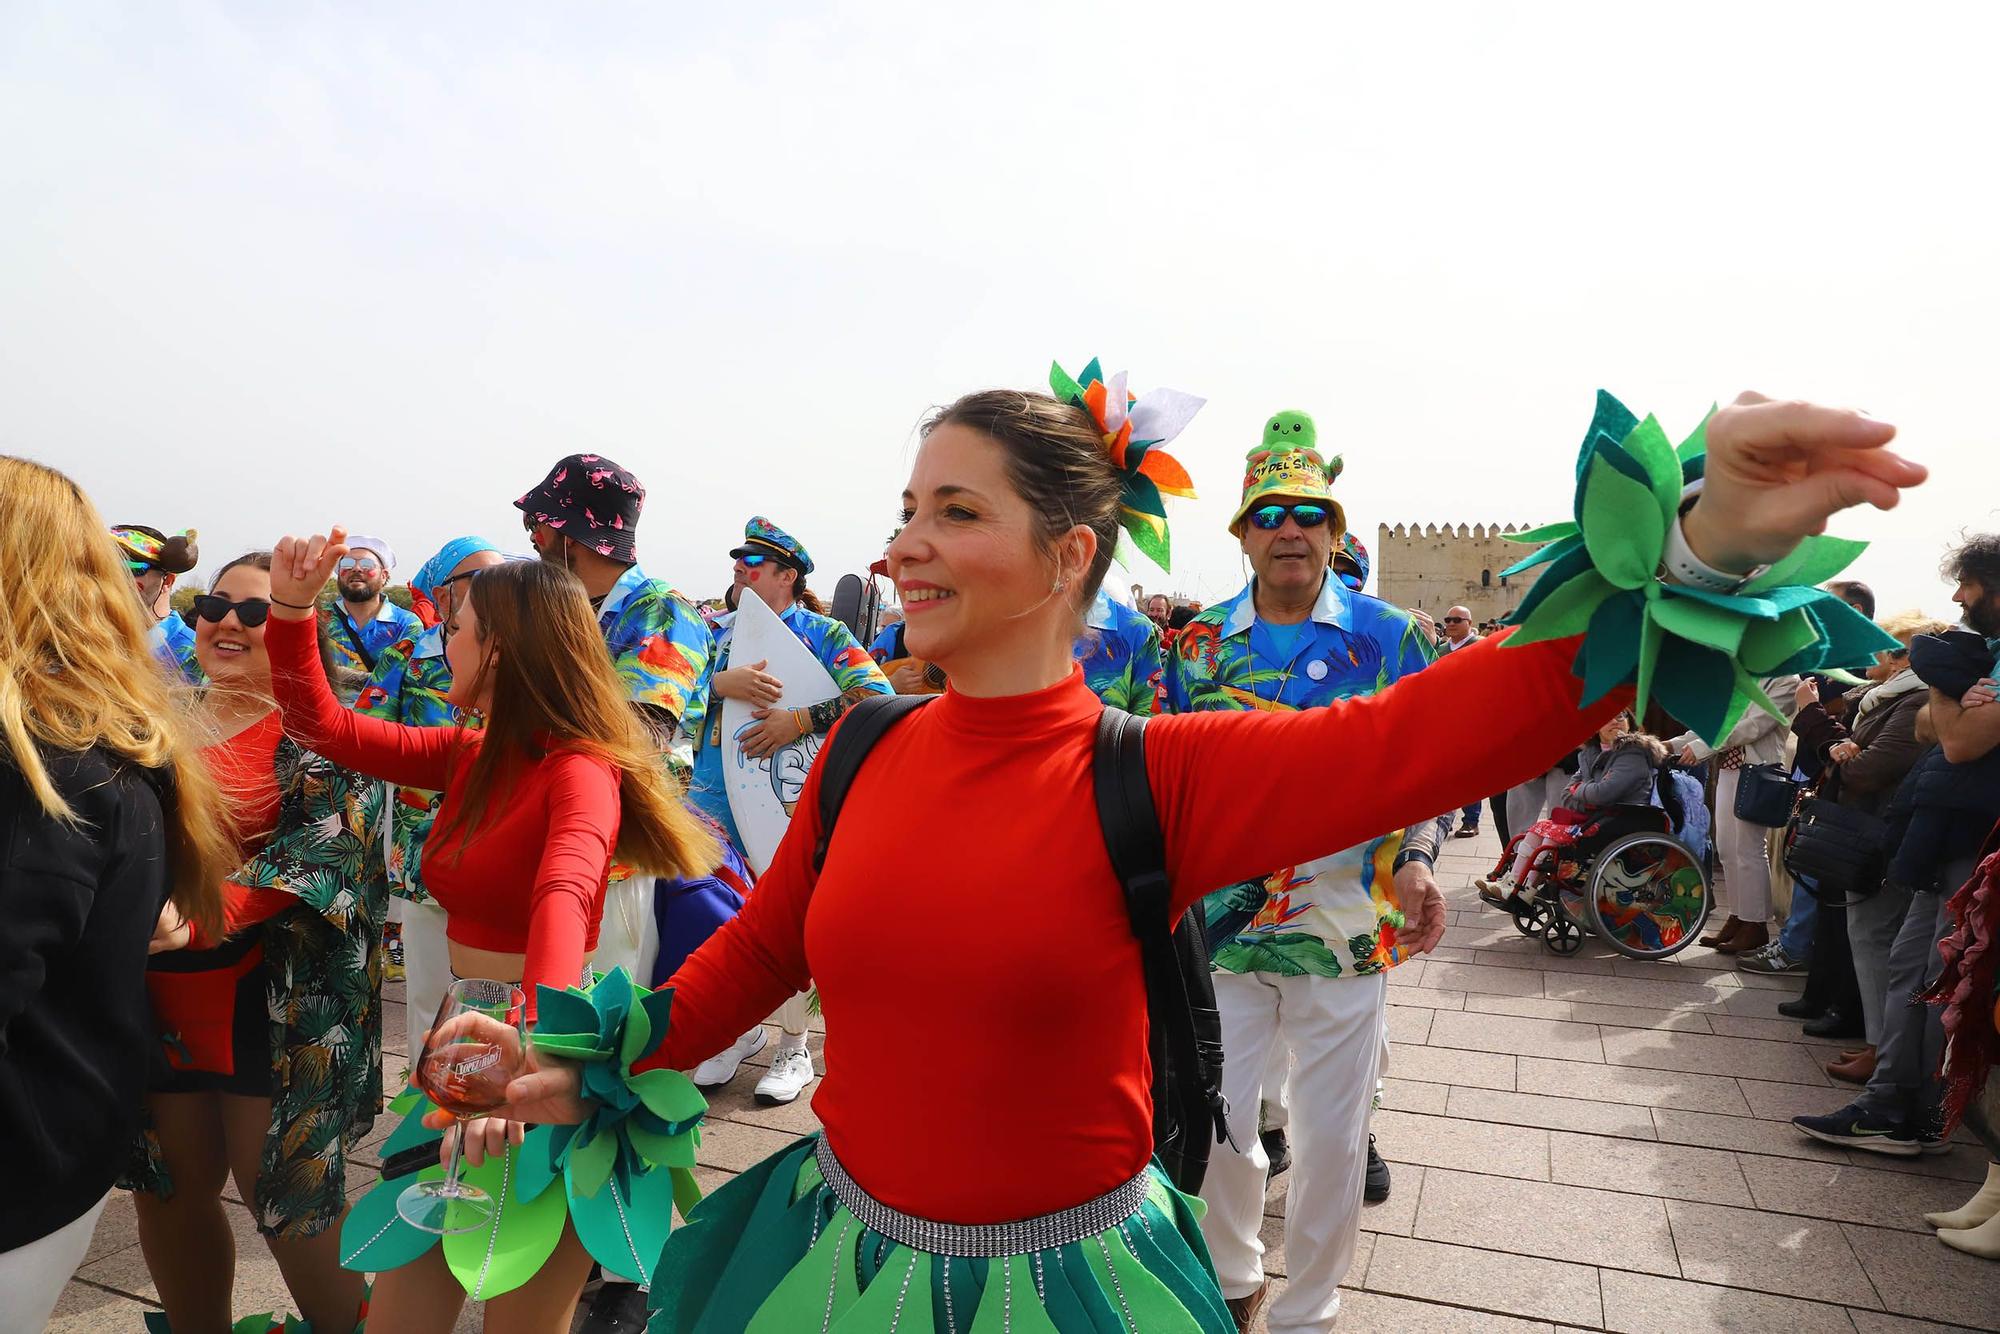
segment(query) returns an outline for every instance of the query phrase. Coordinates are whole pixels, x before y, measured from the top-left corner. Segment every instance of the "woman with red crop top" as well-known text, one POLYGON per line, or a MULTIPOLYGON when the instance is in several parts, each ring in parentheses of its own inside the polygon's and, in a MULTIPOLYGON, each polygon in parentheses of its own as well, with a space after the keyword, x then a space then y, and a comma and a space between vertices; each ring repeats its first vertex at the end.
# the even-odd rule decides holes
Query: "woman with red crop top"
MULTIPOLYGON (((615 675, 582 584, 568 571, 546 563, 514 562, 477 571, 448 624, 446 654, 453 675, 449 703, 484 715, 483 729, 404 726, 350 712, 335 700, 314 648, 313 601, 345 549, 342 529, 327 540, 279 542, 273 576, 270 645, 274 684, 287 732, 320 754, 391 783, 444 793, 424 855, 427 886, 444 912, 454 974, 520 983, 533 999, 540 984, 560 989, 578 983, 596 940, 612 858, 659 875, 692 874, 713 864, 709 835, 684 808, 615 675)), ((466 1294, 437 1247, 379 1277, 370 1306, 370 1329, 450 1329, 466 1294)), ((488 1331, 540 1330, 574 1307, 592 1259, 566 1223, 561 1240, 531 1279, 503 1295, 482 1289, 488 1331)))
MULTIPOLYGON (((370 831, 380 816, 380 787, 287 740, 272 694, 266 639, 271 593, 268 553, 251 553, 224 566, 195 605, 195 653, 204 677, 199 712, 211 741, 202 753, 212 779, 227 798, 237 861, 222 888, 225 918, 220 935, 192 929, 185 947, 153 955, 146 981, 163 1060, 149 1086, 147 1154, 125 1183, 134 1189, 140 1243, 172 1329, 221 1329, 230 1324, 236 1249, 220 1195, 232 1174, 303 1316, 321 1330, 350 1330, 362 1308, 365 1284, 339 1264, 337 1225, 345 1213, 344 1156, 368 1133, 381 1106, 381 970, 377 951, 387 890, 370 831)), ((304 651, 323 652, 309 625, 304 651)))
MULTIPOLYGON (((906 522, 888 551, 915 654, 945 667, 951 690, 889 731, 854 780, 822 868, 815 874, 817 772, 799 801, 792 829, 744 909, 675 974, 668 1033, 633 1075, 685 1068, 719 1049, 813 977, 825 1006, 829 1069, 814 1104, 825 1130, 732 1180, 668 1239, 653 1281, 654 1331, 895 1330, 909 1303, 926 1303, 917 1329, 1226 1332, 1248 1317, 1248 1294, 1224 1306, 1189 1206, 1149 1164, 1152 1125, 1142 969, 1091 796, 1096 703, 1070 660, 1079 618, 1105 575, 1125 504, 1144 522, 1163 486, 1185 491, 1185 473, 1150 448, 1189 414, 1185 399, 1155 409, 1085 375, 1083 388, 1062 377, 1058 397, 993 390, 964 397, 929 421, 903 499, 906 522)), ((1542 772, 1630 698, 1620 689, 1582 708, 1575 638, 1513 648, 1483 643, 1369 698, 1299 713, 1206 713, 1155 720, 1146 731, 1147 767, 1164 832, 1175 914, 1209 890, 1401 827, 1542 772), (1297 801, 1299 772, 1317 775, 1312 802, 1297 801), (1453 719, 1483 719, 1465 735, 1453 719)), ((1685 519, 1681 568, 1707 580, 1776 560, 1847 504, 1891 505, 1923 472, 1881 449, 1893 430, 1852 413, 1745 398, 1709 421, 1706 491, 1685 519)), ((526 1121, 608 1124, 617 1107, 580 1098, 587 1067, 546 1055, 510 1088, 510 1112, 526 1121)), ((1406 905, 1417 950, 1432 948, 1442 932, 1442 903, 1406 905)))

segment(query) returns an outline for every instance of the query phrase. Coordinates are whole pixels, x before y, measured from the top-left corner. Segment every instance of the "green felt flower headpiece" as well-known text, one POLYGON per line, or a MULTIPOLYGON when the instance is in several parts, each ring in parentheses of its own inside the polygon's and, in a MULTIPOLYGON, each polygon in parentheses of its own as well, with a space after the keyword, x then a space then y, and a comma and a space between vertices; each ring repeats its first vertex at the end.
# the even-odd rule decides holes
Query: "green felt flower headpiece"
POLYGON ((1520 626, 1509 646, 1583 635, 1576 663, 1587 704, 1636 679, 1639 716, 1655 697, 1663 708, 1711 744, 1720 743, 1753 704, 1782 719, 1783 715, 1757 684, 1762 677, 1863 666, 1896 642, 1821 584, 1849 566, 1867 544, 1828 536, 1806 537, 1795 551, 1731 594, 1663 583, 1656 575, 1687 487, 1704 475, 1706 420, 1676 448, 1653 416, 1640 421, 1611 394, 1602 391, 1578 459, 1574 520, 1509 535, 1509 541, 1548 543, 1503 573, 1509 576, 1547 566, 1508 622, 1520 626))
POLYGON ((1178 436, 1206 400, 1173 389, 1155 388, 1141 400, 1127 391, 1125 371, 1106 379, 1095 357, 1073 378, 1057 363, 1051 363, 1050 388, 1057 400, 1085 409, 1096 424, 1111 462, 1120 474, 1122 485, 1118 518, 1134 545, 1163 570, 1170 569, 1171 549, 1163 496, 1194 497, 1194 487, 1185 469, 1162 448, 1178 436))

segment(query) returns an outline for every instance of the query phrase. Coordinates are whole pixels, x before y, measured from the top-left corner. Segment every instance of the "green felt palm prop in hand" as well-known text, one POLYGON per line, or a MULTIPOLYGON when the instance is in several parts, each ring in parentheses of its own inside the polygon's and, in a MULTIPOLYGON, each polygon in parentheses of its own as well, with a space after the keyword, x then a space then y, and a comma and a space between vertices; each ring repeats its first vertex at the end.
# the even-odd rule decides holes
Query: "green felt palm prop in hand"
POLYGON ((1504 572, 1508 576, 1547 566, 1508 622, 1521 627, 1507 642, 1512 646, 1583 635, 1576 663, 1587 705, 1623 684, 1636 683, 1639 716, 1653 700, 1712 745, 1719 744, 1752 705, 1784 718, 1758 684, 1762 677, 1863 666, 1896 641, 1820 584, 1842 571, 1865 549, 1865 543, 1824 536, 1807 536, 1793 552, 1730 594, 1664 583, 1657 577, 1671 526, 1676 523, 1686 487, 1704 476, 1706 422, 1677 447, 1651 415, 1641 421, 1612 395, 1599 391, 1596 412, 1578 457, 1574 520, 1509 535, 1510 541, 1548 544, 1504 572))

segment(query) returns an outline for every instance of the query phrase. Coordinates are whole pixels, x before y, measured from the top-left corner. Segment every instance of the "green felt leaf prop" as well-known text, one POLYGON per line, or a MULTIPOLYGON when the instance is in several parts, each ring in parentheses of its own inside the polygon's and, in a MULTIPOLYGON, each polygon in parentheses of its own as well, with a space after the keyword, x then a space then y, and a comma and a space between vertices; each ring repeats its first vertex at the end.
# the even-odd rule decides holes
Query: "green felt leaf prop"
POLYGON ((1637 664, 1647 606, 1646 600, 1635 593, 1623 592, 1605 599, 1591 616, 1582 650, 1585 656, 1583 704, 1590 705, 1630 680, 1637 664))
MULTIPOLYGON (((420 1094, 409 1104, 405 1117, 384 1143, 380 1151, 381 1157, 386 1160, 426 1143, 436 1143, 442 1140, 442 1130, 428 1128, 422 1124, 422 1116, 435 1109, 435 1104, 420 1094)), ((398 1102, 406 1101, 399 1097, 398 1102)))
POLYGON ((1510 577, 1547 563, 1557 561, 1574 553, 1585 551, 1585 544, 1578 533, 1553 542, 1501 572, 1503 577, 1510 577))
POLYGON ((1818 641, 1817 626, 1802 607, 1788 612, 1775 621, 1759 621, 1745 628, 1739 660, 1747 670, 1760 676, 1778 675, 1780 665, 1818 641))
MULTIPOLYGON (((893 1252, 871 1284, 844 1316, 830 1327, 830 1334, 937 1334, 931 1294, 934 1257, 899 1247, 893 1252), (917 1300, 907 1300, 910 1293, 919 1295, 917 1300)), ((785 1326, 784 1334, 802 1327, 785 1326)))
POLYGON ((1502 535, 1504 541, 1518 543, 1551 543, 1577 536, 1580 530, 1573 521, 1560 521, 1502 535))
POLYGON ((1627 474, 1611 458, 1608 451, 1591 460, 1578 501, 1579 521, 1586 546, 1601 577, 1620 588, 1637 589, 1655 578, 1665 541, 1667 519, 1647 486, 1627 474))
POLYGON ((671 1230, 675 1208, 675 1173, 655 1170, 632 1179, 628 1190, 615 1176, 594 1196, 581 1196, 572 1182, 568 1184, 570 1221, 588 1252, 618 1273, 649 1283, 671 1230), (622 1256, 615 1265, 605 1257, 622 1256))
POLYGON ((568 1213, 566 1200, 560 1192, 546 1191, 534 1201, 523 1201, 512 1187, 512 1168, 518 1149, 488 1158, 476 1167, 464 1167, 460 1179, 483 1190, 499 1205, 488 1220, 476 1230, 446 1234, 443 1240, 446 1263, 473 1299, 484 1300, 512 1291, 533 1277, 550 1257, 561 1237, 568 1213))
POLYGON ((1739 697, 1747 706, 1760 709, 1782 725, 1789 726, 1790 719, 1769 696, 1758 677, 1747 670, 1739 663, 1737 667, 1737 692, 1739 697))
POLYGON ((1751 707, 1772 708, 1759 677, 1864 665, 1888 638, 1818 585, 1846 568, 1866 544, 1829 536, 1806 537, 1795 551, 1737 590, 1726 593, 1662 584, 1656 574, 1685 490, 1705 475, 1707 418, 1676 448, 1656 418, 1640 419, 1602 390, 1576 462, 1575 525, 1551 524, 1513 537, 1550 543, 1503 573, 1542 572, 1508 621, 1519 627, 1506 646, 1583 635, 1573 665, 1592 703, 1629 680, 1636 681, 1639 712, 1655 700, 1713 746, 1751 707))
POLYGON ((401 1194, 412 1184, 443 1179, 444 1167, 434 1164, 412 1175, 379 1181, 376 1186, 354 1201, 342 1223, 338 1253, 341 1267, 354 1271, 379 1273, 400 1267, 427 1253, 439 1240, 439 1235, 414 1227, 400 1217, 397 1206, 401 1194))
POLYGON ((1612 583, 1592 572, 1587 572, 1564 583, 1552 592, 1508 642, 1522 644, 1561 638, 1584 633, 1599 605, 1619 591, 1612 583))
POLYGON ((1745 619, 1730 614, 1727 610, 1702 601, 1673 596, 1670 589, 1669 594, 1651 602, 1651 615, 1667 633, 1720 651, 1731 658, 1739 651, 1746 626, 1745 619))
POLYGON ((1807 536, 1793 552, 1773 564, 1769 569, 1745 585, 1743 592, 1756 593, 1786 585, 1817 585, 1825 582, 1844 570, 1866 550, 1868 543, 1824 535, 1807 536))

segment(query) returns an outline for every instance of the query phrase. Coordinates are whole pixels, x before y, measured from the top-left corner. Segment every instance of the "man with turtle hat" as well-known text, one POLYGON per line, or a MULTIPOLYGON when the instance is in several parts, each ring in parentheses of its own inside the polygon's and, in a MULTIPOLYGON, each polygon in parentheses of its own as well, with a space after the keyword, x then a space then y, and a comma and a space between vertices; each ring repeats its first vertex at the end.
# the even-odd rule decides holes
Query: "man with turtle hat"
MULTIPOLYGON (((1443 902, 1430 869, 1438 838, 1434 820, 1211 894, 1206 905, 1225 1043, 1224 1092, 1230 1103, 1233 1142, 1214 1150, 1202 1194, 1210 1209, 1202 1224, 1225 1295, 1242 1326, 1254 1317, 1267 1292, 1259 1236, 1269 1161, 1257 1134, 1260 1087, 1276 1046, 1292 1052, 1290 1129, 1293 1161, 1286 1229, 1289 1284, 1268 1315, 1273 1332, 1327 1329, 1338 1308, 1337 1289, 1353 1259, 1370 1146, 1369 1105, 1384 1060, 1385 970, 1436 945, 1444 924, 1443 902)), ((1297 711, 1376 692, 1432 661, 1430 640, 1405 612, 1350 588, 1333 566, 1347 522, 1330 486, 1342 463, 1322 457, 1310 415, 1283 411, 1267 419, 1262 444, 1250 453, 1239 507, 1230 524, 1255 572, 1250 586, 1197 616, 1177 637, 1169 659, 1169 693, 1175 711, 1242 709, 1297 711)), ((1370 762, 1375 756, 1300 756, 1300 802, 1318 800, 1314 772, 1322 766, 1370 762)))

